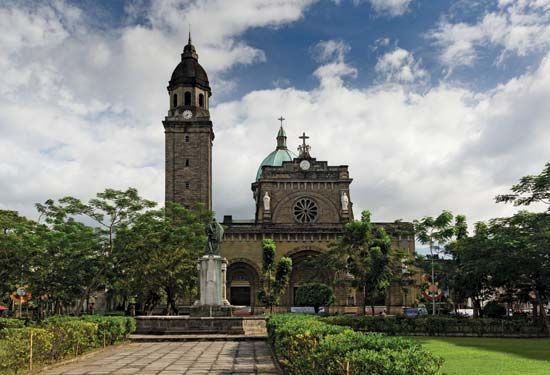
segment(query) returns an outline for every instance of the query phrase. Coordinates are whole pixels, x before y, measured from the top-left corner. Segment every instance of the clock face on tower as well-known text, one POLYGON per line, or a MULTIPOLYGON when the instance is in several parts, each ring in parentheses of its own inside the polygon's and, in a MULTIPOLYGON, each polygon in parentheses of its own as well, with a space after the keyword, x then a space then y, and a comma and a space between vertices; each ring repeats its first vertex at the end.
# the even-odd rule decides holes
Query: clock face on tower
POLYGON ((310 162, 306 160, 302 160, 299 165, 302 170, 309 170, 310 166, 310 162))
POLYGON ((193 116, 193 115, 192 111, 188 110, 185 110, 183 113, 183 118, 189 120, 187 119, 191 119, 193 116))

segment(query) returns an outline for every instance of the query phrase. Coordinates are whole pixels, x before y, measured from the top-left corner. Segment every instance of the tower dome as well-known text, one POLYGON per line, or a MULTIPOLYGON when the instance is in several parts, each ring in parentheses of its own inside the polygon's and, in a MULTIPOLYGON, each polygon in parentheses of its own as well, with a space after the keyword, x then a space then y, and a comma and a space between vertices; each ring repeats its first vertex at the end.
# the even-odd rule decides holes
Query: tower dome
POLYGON ((282 166, 284 161, 291 161, 297 157, 294 153, 287 148, 286 143, 286 134, 282 126, 281 126, 277 135, 277 148, 273 151, 263 160, 258 169, 256 177, 256 180, 259 180, 262 176, 262 166, 282 166))
POLYGON ((203 67, 198 62, 198 55, 195 48, 191 42, 191 36, 189 35, 188 44, 184 47, 184 51, 181 55, 181 61, 174 70, 170 79, 168 89, 171 90, 178 86, 188 86, 199 87, 207 91, 211 96, 211 90, 210 88, 207 74, 203 67))

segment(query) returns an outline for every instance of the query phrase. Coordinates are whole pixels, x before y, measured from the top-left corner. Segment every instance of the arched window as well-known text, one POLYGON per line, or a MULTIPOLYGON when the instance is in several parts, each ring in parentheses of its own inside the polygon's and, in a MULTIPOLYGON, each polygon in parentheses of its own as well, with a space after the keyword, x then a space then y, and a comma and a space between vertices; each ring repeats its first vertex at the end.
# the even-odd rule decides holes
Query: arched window
POLYGON ((191 93, 189 92, 185 92, 184 97, 184 105, 189 106, 191 105, 191 93))
POLYGON ((203 94, 199 94, 199 107, 204 108, 204 96, 203 94))
POLYGON ((186 135, 184 138, 184 139, 187 144, 190 140, 189 136, 186 135))
POLYGON ((173 97, 173 107, 177 107, 177 94, 174 94, 173 97))

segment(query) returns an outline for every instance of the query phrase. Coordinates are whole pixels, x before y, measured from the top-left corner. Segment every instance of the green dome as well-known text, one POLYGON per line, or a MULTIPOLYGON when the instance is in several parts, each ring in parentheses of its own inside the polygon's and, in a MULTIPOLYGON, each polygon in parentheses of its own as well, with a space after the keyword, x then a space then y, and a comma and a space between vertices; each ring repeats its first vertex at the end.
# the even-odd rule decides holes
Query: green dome
POLYGON ((261 163, 257 172, 256 180, 260 179, 262 175, 262 166, 282 166, 284 161, 291 161, 297 157, 293 152, 285 148, 286 149, 277 149, 270 153, 261 163))

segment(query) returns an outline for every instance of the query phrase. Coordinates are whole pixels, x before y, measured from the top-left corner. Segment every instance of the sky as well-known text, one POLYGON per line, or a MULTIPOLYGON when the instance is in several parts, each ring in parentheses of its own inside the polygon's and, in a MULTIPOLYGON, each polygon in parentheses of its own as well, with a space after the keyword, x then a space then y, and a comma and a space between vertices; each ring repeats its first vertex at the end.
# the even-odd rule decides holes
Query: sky
POLYGON ((250 185, 263 158, 276 147, 277 118, 284 115, 289 147, 296 148, 302 131, 308 133, 313 156, 332 165, 348 165, 353 180, 350 197, 356 214, 367 208, 375 221, 413 220, 445 210, 466 215, 470 223, 513 213, 517 208, 494 203, 495 195, 506 192, 521 176, 539 173, 550 158, 550 0, 318 0, 225 0, 54 1, 0 0, 0 209, 15 210, 31 218, 38 218, 33 204, 70 195, 86 200, 107 188, 136 187, 144 197, 164 203, 164 136, 162 122, 170 104, 166 87, 185 44, 190 26, 201 64, 208 73, 213 94, 210 111, 216 137, 213 154, 213 205, 218 217, 231 214, 236 219, 252 218, 255 210, 250 185))

